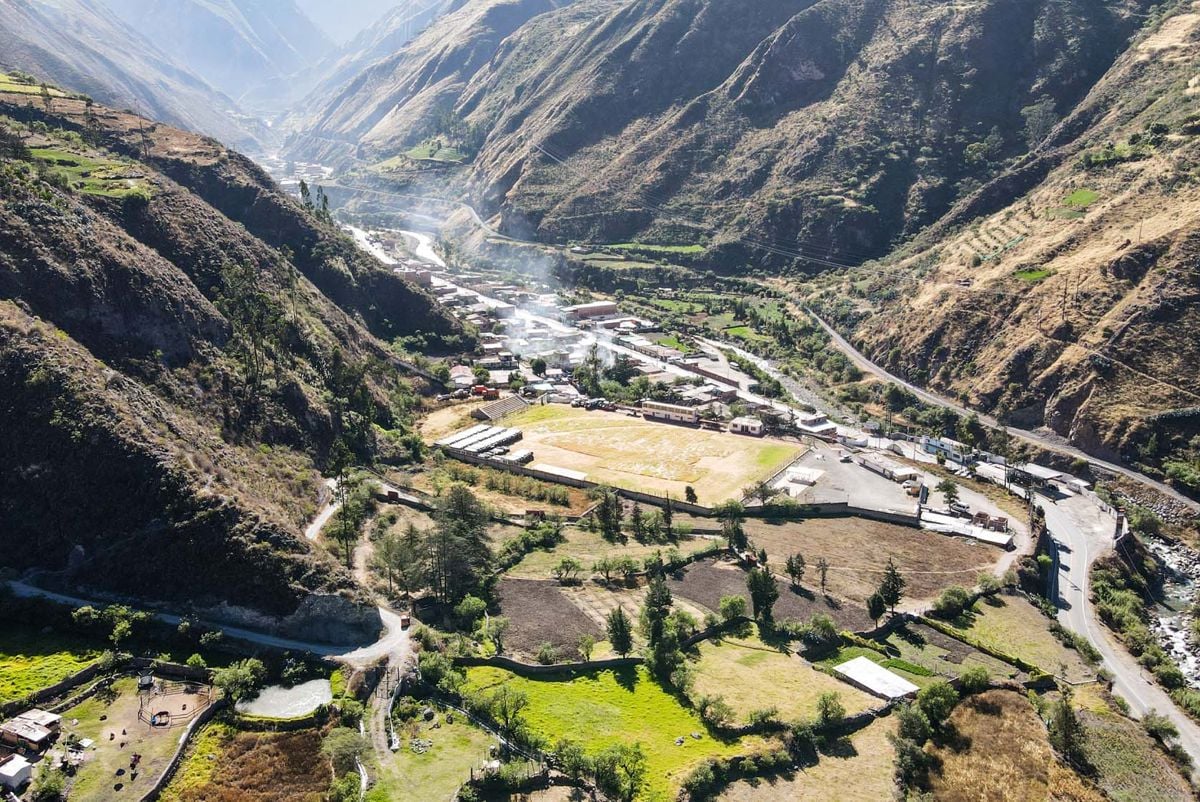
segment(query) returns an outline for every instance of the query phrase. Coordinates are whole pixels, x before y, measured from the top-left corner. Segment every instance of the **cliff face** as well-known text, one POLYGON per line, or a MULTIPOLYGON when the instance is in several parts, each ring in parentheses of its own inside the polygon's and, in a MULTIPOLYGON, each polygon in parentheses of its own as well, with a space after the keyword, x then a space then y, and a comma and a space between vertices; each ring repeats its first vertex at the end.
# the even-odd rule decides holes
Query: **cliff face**
POLYGON ((332 225, 284 195, 250 162, 212 141, 119 112, 60 99, 51 111, 0 93, 0 378, 6 435, 0 450, 0 549, 5 567, 42 570, 49 582, 217 612, 234 619, 333 636, 341 618, 345 637, 369 634, 373 614, 344 568, 305 541, 300 530, 315 511, 320 483, 318 470, 335 440, 370 459, 379 430, 403 430, 403 413, 394 400, 411 393, 380 336, 462 334, 456 324, 436 309, 431 298, 364 254, 332 225))
POLYGON ((1044 102, 1049 116, 1065 117, 1120 54, 1148 4, 1139 0, 1105 4, 1027 0, 954 4, 841 0, 774 0, 746 5, 696 0, 584 0, 552 10, 524 1, 477 0, 440 19, 393 58, 369 68, 310 114, 291 141, 294 152, 381 162, 433 133, 453 140, 452 123, 486 133, 461 181, 508 232, 549 240, 698 242, 709 246, 708 261, 733 270, 745 265, 813 268, 885 254, 897 238, 912 235, 941 216, 963 193, 1030 148, 1024 111, 1044 102))

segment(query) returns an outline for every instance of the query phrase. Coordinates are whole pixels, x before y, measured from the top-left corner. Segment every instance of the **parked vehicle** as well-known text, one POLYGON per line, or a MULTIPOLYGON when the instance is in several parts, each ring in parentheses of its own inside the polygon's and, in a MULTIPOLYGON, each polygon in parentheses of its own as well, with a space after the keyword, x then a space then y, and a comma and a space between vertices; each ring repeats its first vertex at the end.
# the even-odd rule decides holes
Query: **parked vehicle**
POLYGON ((954 502, 949 504, 949 509, 952 514, 961 517, 971 517, 971 513, 970 509, 967 505, 960 502, 954 502))

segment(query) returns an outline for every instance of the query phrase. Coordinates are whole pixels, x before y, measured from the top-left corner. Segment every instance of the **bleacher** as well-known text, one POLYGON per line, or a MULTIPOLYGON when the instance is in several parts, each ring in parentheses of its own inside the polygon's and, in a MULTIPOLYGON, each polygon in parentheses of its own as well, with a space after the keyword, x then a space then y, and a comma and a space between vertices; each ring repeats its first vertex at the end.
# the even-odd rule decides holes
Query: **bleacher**
POLYGON ((472 416, 479 420, 490 421, 497 421, 504 417, 521 411, 528 407, 529 403, 518 395, 511 395, 481 406, 472 412, 472 416))

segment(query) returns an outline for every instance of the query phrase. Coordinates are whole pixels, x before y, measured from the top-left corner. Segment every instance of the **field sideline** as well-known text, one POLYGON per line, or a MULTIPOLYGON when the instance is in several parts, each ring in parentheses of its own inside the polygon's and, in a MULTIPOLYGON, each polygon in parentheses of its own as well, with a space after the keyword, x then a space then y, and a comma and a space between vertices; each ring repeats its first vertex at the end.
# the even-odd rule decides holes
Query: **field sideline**
POLYGON ((523 437, 520 447, 534 451, 533 465, 546 465, 582 472, 593 482, 682 499, 689 485, 696 491, 699 503, 710 506, 732 498, 740 498, 744 488, 770 476, 802 454, 806 447, 796 443, 724 433, 644 420, 621 413, 584 410, 563 405, 535 406, 503 420, 503 425, 522 429, 523 437))

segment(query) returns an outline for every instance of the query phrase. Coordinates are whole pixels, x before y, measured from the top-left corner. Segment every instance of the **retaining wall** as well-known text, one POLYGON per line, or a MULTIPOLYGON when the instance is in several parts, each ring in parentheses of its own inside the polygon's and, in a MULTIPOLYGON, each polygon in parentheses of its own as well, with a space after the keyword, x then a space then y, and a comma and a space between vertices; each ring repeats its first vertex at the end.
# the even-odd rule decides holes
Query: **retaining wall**
POLYGON ((558 663, 549 665, 524 663, 505 656, 498 655, 491 657, 478 657, 462 656, 453 658, 453 663, 458 666, 490 666, 503 668, 521 674, 543 675, 576 671, 587 672, 607 669, 631 667, 640 665, 645 661, 640 657, 611 658, 591 661, 568 663, 558 663))
POLYGON ((53 699, 70 690, 94 678, 101 670, 98 662, 94 662, 78 672, 55 684, 38 690, 21 699, 11 701, 0 706, 0 716, 7 716, 13 713, 36 705, 46 700, 53 699))

